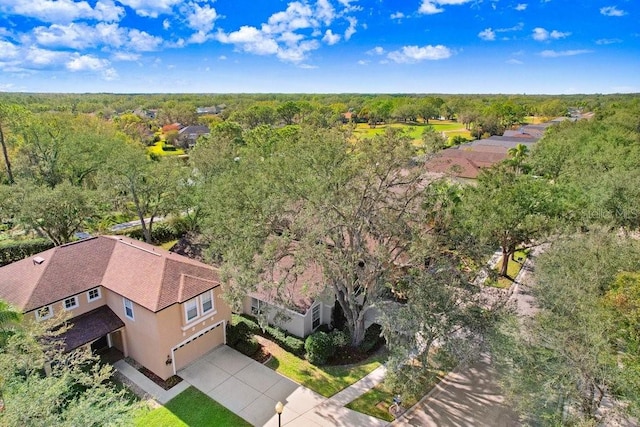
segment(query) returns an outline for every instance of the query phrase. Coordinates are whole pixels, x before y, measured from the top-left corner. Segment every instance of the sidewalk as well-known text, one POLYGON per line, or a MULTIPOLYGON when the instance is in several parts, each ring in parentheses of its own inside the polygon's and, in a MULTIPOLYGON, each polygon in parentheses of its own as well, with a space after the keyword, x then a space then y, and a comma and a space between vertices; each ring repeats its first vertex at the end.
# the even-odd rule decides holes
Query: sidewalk
POLYGON ((343 407, 372 388, 383 380, 386 370, 384 366, 379 367, 363 378, 330 398, 326 398, 298 384, 226 346, 222 346, 209 353, 178 373, 184 380, 170 390, 164 390, 123 360, 116 362, 113 368, 161 404, 165 404, 190 386, 194 386, 233 412, 257 426, 277 426, 277 418, 274 412, 275 402, 280 401, 285 405, 282 417, 282 425, 291 427, 300 426, 312 427, 317 426, 358 426, 385 427, 387 422, 343 407))

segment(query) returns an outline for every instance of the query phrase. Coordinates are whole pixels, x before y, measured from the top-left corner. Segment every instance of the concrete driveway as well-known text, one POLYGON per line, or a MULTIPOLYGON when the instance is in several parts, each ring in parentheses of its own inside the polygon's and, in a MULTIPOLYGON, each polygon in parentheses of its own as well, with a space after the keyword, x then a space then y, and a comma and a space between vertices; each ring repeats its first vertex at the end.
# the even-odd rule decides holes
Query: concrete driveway
POLYGON ((386 422, 349 410, 314 392, 298 384, 227 346, 220 346, 177 373, 185 380, 224 406, 256 426, 277 426, 278 422, 274 407, 279 400, 283 403, 282 425, 293 426, 352 426, 356 425, 377 426, 385 426, 386 422))

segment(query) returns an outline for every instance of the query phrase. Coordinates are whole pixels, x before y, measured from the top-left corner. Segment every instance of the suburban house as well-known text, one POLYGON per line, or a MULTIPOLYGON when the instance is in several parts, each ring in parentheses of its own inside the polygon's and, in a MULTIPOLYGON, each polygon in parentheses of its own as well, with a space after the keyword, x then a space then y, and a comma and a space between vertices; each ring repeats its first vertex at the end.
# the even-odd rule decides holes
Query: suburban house
POLYGON ((62 336, 68 351, 84 346, 90 346, 95 350, 113 348, 132 358, 164 380, 213 348, 226 342, 225 325, 230 321, 231 311, 222 298, 222 289, 216 268, 133 239, 117 236, 98 236, 57 247, 0 268, 0 297, 24 313, 26 318, 38 321, 52 318, 66 311, 73 326, 62 336))
POLYGON ((290 257, 286 257, 271 271, 263 275, 262 281, 255 291, 249 293, 243 301, 242 312, 259 317, 263 316, 269 324, 277 326, 296 336, 303 338, 310 334, 323 324, 330 324, 333 319, 333 310, 335 303, 333 292, 324 285, 322 273, 318 266, 307 266, 300 271, 296 271, 290 257))
POLYGON ((178 131, 178 135, 177 140, 179 145, 184 148, 192 148, 195 146, 197 139, 201 136, 205 135, 209 135, 210 131, 208 126, 200 125, 191 125, 183 128, 178 131))

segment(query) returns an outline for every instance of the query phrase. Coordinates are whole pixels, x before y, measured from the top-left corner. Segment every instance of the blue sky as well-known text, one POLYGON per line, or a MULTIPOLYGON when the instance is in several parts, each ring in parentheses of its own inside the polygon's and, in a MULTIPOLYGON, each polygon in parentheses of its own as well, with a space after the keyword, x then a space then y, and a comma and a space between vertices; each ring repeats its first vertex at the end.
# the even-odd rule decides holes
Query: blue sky
POLYGON ((315 0, 303 1, 227 0, 0 0, 0 91, 51 92, 114 92, 118 93, 183 92, 227 93, 232 92, 328 93, 345 92, 376 93, 503 93, 550 94, 640 92, 640 2, 636 0, 422 0, 315 0))

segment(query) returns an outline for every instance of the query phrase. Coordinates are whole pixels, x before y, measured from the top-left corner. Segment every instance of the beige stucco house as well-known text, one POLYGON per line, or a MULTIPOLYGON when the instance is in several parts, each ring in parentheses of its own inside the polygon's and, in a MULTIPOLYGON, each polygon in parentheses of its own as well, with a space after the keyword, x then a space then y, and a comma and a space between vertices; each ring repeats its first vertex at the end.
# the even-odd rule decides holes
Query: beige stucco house
POLYGON ((0 298, 22 311, 26 317, 38 321, 52 318, 62 311, 68 312, 73 327, 63 335, 67 350, 89 345, 93 348, 114 347, 141 364, 163 379, 170 377, 177 371, 213 348, 226 343, 225 328, 231 317, 231 310, 221 297, 222 291, 217 268, 126 237, 100 236, 60 246, 0 268, 0 298))

